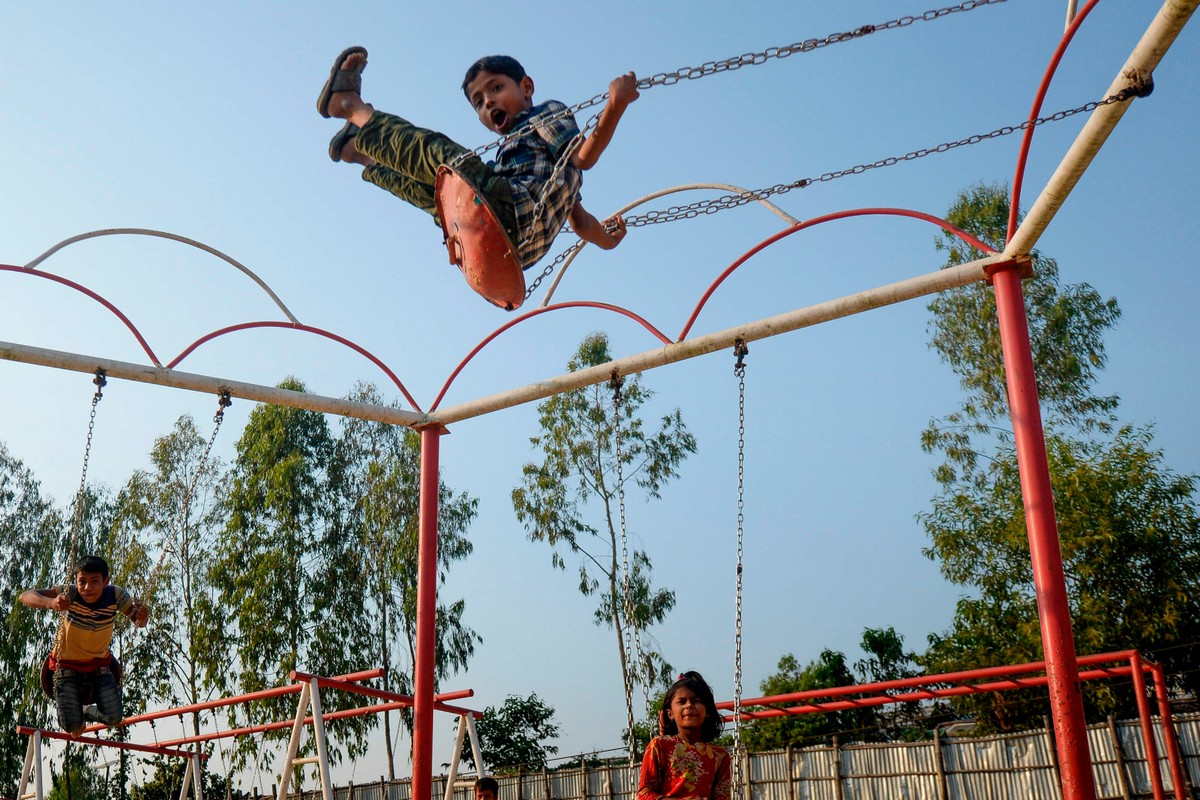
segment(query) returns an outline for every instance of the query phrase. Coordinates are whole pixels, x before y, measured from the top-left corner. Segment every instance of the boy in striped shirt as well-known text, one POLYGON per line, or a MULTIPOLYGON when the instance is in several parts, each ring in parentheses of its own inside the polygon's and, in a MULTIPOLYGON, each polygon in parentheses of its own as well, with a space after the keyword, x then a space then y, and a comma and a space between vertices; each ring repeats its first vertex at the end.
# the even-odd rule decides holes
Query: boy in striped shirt
POLYGON ((85 726, 85 705, 95 704, 95 712, 89 707, 87 716, 107 725, 117 725, 123 718, 122 699, 115 671, 120 669, 110 651, 114 623, 117 613, 125 614, 139 628, 146 626, 149 609, 134 600, 126 590, 109 582, 109 566, 102 557, 85 555, 75 566, 74 585, 26 590, 18 598, 27 607, 67 612, 49 667, 54 670, 54 697, 61 729, 77 736, 85 726))

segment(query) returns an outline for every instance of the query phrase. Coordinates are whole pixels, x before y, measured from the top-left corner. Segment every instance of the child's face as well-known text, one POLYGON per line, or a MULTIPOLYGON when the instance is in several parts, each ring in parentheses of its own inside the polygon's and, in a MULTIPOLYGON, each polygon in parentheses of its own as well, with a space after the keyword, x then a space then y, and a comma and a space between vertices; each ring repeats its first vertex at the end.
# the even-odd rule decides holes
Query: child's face
POLYGON ((670 718, 674 720, 681 735, 688 733, 699 735, 706 717, 706 709, 704 703, 692 689, 686 686, 681 686, 673 695, 667 712, 670 718))
POLYGON ((489 789, 485 789, 475 786, 474 793, 475 800, 497 800, 494 792, 489 789))
POLYGON ((483 125, 496 133, 505 134, 512 130, 517 116, 532 107, 532 98, 534 87, 532 79, 526 76, 518 82, 507 76, 481 70, 467 85, 467 97, 483 125))
POLYGON ((108 582, 101 573, 80 571, 76 573, 75 584, 78 591, 85 602, 92 603, 97 601, 108 582))

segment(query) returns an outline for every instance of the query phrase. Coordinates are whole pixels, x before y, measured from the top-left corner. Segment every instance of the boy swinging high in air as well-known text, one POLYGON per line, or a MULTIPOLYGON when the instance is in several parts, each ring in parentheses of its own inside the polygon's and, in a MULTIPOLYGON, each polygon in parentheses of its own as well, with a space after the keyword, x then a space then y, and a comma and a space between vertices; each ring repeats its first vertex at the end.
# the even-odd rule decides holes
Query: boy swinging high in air
POLYGON ((316 103, 321 116, 347 120, 329 144, 331 159, 364 166, 362 177, 438 218, 435 202, 435 183, 438 166, 451 165, 484 197, 517 249, 519 265, 525 270, 544 256, 567 220, 579 238, 607 250, 616 247, 627 233, 624 220, 618 216, 601 223, 579 203, 580 172, 593 166, 606 148, 626 107, 640 96, 632 71, 610 82, 608 99, 593 133, 577 142, 579 129, 572 115, 549 119, 567 108, 556 100, 533 105, 534 82, 516 60, 507 56, 487 56, 476 61, 468 71, 461 87, 485 128, 502 135, 527 130, 502 142, 493 162, 485 164, 480 158, 439 132, 418 128, 402 118, 378 111, 361 98, 361 75, 368 57, 365 48, 351 47, 338 56, 316 103), (566 151, 570 154, 566 163, 558 164, 566 151))

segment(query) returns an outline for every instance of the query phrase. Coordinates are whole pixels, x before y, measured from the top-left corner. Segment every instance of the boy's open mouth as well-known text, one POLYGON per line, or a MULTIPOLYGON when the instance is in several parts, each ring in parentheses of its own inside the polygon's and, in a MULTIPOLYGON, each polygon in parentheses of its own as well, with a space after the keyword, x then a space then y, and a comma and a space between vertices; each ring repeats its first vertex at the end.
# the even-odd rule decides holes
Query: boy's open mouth
POLYGON ((508 118, 507 113, 502 109, 493 109, 490 116, 494 127, 498 130, 502 130, 508 118))

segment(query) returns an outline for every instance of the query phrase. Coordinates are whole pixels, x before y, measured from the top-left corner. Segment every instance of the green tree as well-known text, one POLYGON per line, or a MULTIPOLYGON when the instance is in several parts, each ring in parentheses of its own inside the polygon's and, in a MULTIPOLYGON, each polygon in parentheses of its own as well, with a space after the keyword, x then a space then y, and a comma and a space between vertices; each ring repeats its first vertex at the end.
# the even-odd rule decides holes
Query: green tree
MULTIPOLYGON (((1060 286, 1056 262, 1037 254, 1026 298, 1039 391, 1046 417, 1047 450, 1077 650, 1085 653, 1134 648, 1159 654, 1174 674, 1176 683, 1196 691, 1200 624, 1200 530, 1194 497, 1196 477, 1176 475, 1164 466, 1162 451, 1153 446, 1152 429, 1116 425, 1117 396, 1095 394, 1093 385, 1106 360, 1103 335, 1120 317, 1115 299, 1103 299, 1087 284, 1060 286)), ((944 577, 968 591, 959 602, 951 630, 932 638, 923 662, 930 672, 1042 660, 1042 648, 1016 457, 1008 415, 993 292, 985 283, 946 292, 931 303, 930 345, 958 376, 965 395, 959 410, 932 422, 922 437, 922 448, 943 458, 933 473, 940 487, 930 510, 917 516, 932 540, 925 554, 938 562, 944 577)), ((1003 243, 1008 204, 1006 188, 977 186, 963 194, 951 209, 947 220, 996 246, 1003 243)), ((1044 690, 960 699, 957 708, 978 716, 983 727, 1004 730, 1038 724, 1045 709, 1044 690)), ((1129 710, 1132 695, 1110 685, 1088 684, 1083 692, 1088 717, 1129 710)), ((950 252, 949 266, 979 255, 944 234, 938 245, 950 252)))
POLYGON ((6 555, 0 569, 0 595, 7 599, 6 613, 0 629, 0 682, 7 689, 0 693, 0 717, 10 724, 0 725, 0 792, 14 794, 28 742, 27 738, 16 733, 13 723, 42 728, 50 722, 51 709, 38 684, 39 667, 52 645, 57 616, 27 608, 16 600, 21 591, 61 583, 65 575, 67 557, 64 520, 49 499, 42 497, 40 485, 29 469, 0 442, 0 551, 6 555))
MULTIPOLYGON (((343 505, 340 517, 346 541, 357 552, 356 561, 368 584, 365 621, 371 631, 376 662, 388 668, 383 680, 385 690, 408 694, 413 690, 412 666, 415 659, 419 516, 420 438, 416 432, 392 425, 347 418, 335 448, 335 459, 341 478, 343 505)), ((464 493, 455 495, 445 483, 439 481, 438 584, 443 585, 453 564, 469 556, 474 547, 465 534, 477 514, 478 501, 464 493)), ((435 655, 435 676, 438 681, 465 668, 481 638, 462 621, 466 603, 461 599, 447 603, 439 600, 436 616, 438 646, 435 655)), ((361 383, 348 399, 378 405, 384 402, 376 387, 361 383)), ((387 711, 383 721, 389 776, 395 778, 394 754, 398 742, 393 742, 387 711)), ((413 716, 407 711, 401 714, 411 734, 413 716)))
MULTIPOLYGON (((903 637, 891 626, 881 629, 865 628, 860 646, 866 657, 855 662, 855 669, 864 684, 896 681, 921 675, 919 655, 905 649, 903 637)), ((869 737, 885 741, 913 741, 925 738, 926 732, 939 722, 950 718, 946 704, 912 701, 875 707, 873 714, 876 732, 869 737)))
MULTIPOLYGON (((151 605, 153 615, 144 635, 154 647, 160 669, 155 672, 163 682, 156 693, 169 699, 172 705, 192 705, 211 698, 219 688, 205 677, 204 661, 218 658, 232 660, 232 653, 210 653, 213 643, 204 634, 221 623, 216 611, 215 588, 208 580, 219 533, 225 526, 224 488, 225 468, 213 455, 204 460, 207 443, 189 415, 177 419, 170 434, 157 438, 150 452, 151 469, 135 471, 118 496, 118 523, 154 545, 150 551, 155 557, 140 598, 151 605)), ((191 714, 193 734, 200 734, 200 712, 191 714)), ((149 676, 139 676, 139 684, 144 684, 149 676)))
MULTIPOLYGON (((183 759, 160 757, 154 760, 154 770, 148 779, 133 786, 130 793, 130 800, 175 800, 179 797, 187 764, 183 759)), ((238 800, 244 797, 243 793, 233 790, 227 778, 202 767, 202 795, 211 800, 225 800, 231 798, 238 800)))
MULTIPOLYGON (((514 772, 519 769, 540 770, 546 767, 547 758, 558 752, 558 747, 550 743, 558 736, 559 727, 554 721, 555 709, 544 702, 534 692, 527 697, 509 695, 500 707, 487 707, 476 726, 482 757, 489 771, 500 773, 514 772)), ((469 765, 474 766, 474 758, 469 742, 464 742, 461 758, 469 765)))
MULTIPOLYGON (((742 727, 742 741, 749 751, 754 752, 817 744, 837 734, 848 734, 858 741, 870 737, 875 727, 872 708, 863 708, 824 712, 808 713, 757 719, 742 727)), ((824 648, 818 658, 803 667, 791 652, 783 656, 778 663, 776 672, 760 683, 762 696, 774 696, 814 690, 855 685, 857 682, 842 653, 824 648)), ((785 703, 771 707, 784 708, 797 704, 785 703)))
MULTIPOLYGON (((586 597, 599 593, 595 622, 613 629, 622 672, 648 690, 654 683, 668 683, 672 670, 655 648, 647 629, 663 621, 675 602, 674 591, 652 587, 652 562, 644 550, 634 548, 630 557, 623 557, 625 536, 619 517, 618 500, 635 484, 649 499, 658 499, 664 486, 678 475, 679 464, 697 449, 695 438, 687 429, 678 408, 661 418, 657 431, 650 433, 638 410, 653 396, 636 375, 625 380, 621 395, 619 419, 614 423, 612 390, 600 384, 559 394, 538 405, 541 434, 531 438, 532 445, 542 451, 542 462, 525 464, 521 485, 511 493, 516 515, 532 541, 546 542, 552 549, 552 566, 566 570, 568 557, 578 557, 578 588, 586 597), (629 665, 624 644, 630 631, 636 631, 645 645, 642 664, 629 665), (619 458, 622 480, 616 479, 619 458)), ((607 335, 594 333, 585 338, 567 366, 571 372, 611 362, 607 335)))
MULTIPOLYGON (((323 414, 278 406, 259 406, 252 411, 246 428, 236 444, 236 455, 226 501, 228 519, 211 567, 210 580, 219 589, 218 606, 225 618, 202 632, 211 645, 205 653, 206 680, 220 686, 225 694, 256 691, 284 683, 293 668, 331 676, 373 661, 374 640, 360 605, 368 589, 355 547, 346 541, 336 515, 340 476, 331 467, 335 445, 323 414)), ((374 723, 371 717, 362 717, 329 729, 331 738, 343 740, 343 746, 330 748, 335 754, 353 758, 366 747, 365 727, 374 723)), ((269 722, 295 713, 291 699, 230 707, 235 716, 245 715, 251 723, 269 722)), ((355 696, 330 691, 323 696, 323 706, 330 711, 355 705, 355 696)), ((264 747, 251 752, 241 748, 236 757, 269 757, 264 747)), ((305 391, 298 379, 287 379, 280 388, 305 391)))
POLYGON ((89 748, 68 746, 61 772, 55 769, 51 763, 51 789, 46 795, 47 800, 106 800, 109 795, 115 795, 107 770, 102 774, 88 764, 89 748))

